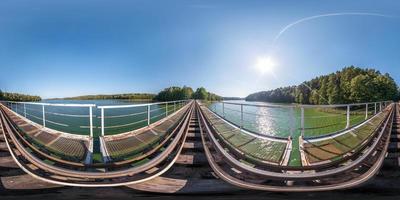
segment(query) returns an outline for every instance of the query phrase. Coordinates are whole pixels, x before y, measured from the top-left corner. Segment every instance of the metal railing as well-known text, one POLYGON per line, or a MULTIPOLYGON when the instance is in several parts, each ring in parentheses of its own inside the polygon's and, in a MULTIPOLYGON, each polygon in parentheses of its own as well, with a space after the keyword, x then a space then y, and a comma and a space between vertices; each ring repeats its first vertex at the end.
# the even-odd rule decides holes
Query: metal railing
POLYGON ((110 134, 117 134, 131 131, 151 124, 173 113, 185 105, 190 100, 181 100, 179 101, 174 101, 154 103, 122 105, 97 106, 96 104, 71 104, 49 103, 26 102, 0 101, 3 104, 19 115, 45 128, 72 134, 95 136, 100 132, 103 137, 107 132, 110 134))
MULTIPOLYGON (((100 125, 101 129, 101 134, 102 136, 106 135, 105 129, 115 129, 127 127, 142 124, 149 126, 153 123, 173 113, 188 103, 191 100, 181 100, 177 101, 173 101, 154 103, 142 104, 124 105, 120 105, 98 106, 101 111, 100 117, 101 123, 100 125), (128 118, 130 117, 134 117, 137 119, 136 121, 122 124, 110 124, 110 126, 106 126, 106 122, 105 119, 110 119, 108 120, 115 119, 128 118), (122 113, 118 112, 118 114, 106 116, 106 109, 109 112, 117 109, 123 109, 129 113, 122 113), (130 113, 129 110, 129 109, 132 109, 130 113)), ((118 121, 123 121, 122 119, 118 121)))
POLYGON ((210 102, 206 103, 210 109, 221 117, 243 129, 261 134, 277 136, 282 138, 295 135, 300 135, 304 137, 313 137, 335 133, 352 127, 363 122, 377 114, 389 105, 391 101, 363 103, 330 105, 303 105, 297 104, 283 105, 275 104, 255 103, 223 102, 210 102))
MULTIPOLYGON (((93 137, 94 126, 93 125, 93 108, 97 106, 94 104, 70 104, 48 103, 26 102, 0 101, 1 103, 9 108, 19 115, 24 117, 29 120, 41 125, 45 128, 51 128, 55 130, 71 133, 75 131, 65 131, 72 128, 65 128, 73 125, 66 122, 60 121, 60 117, 65 118, 80 118, 78 119, 87 118, 89 123, 85 127, 89 127, 89 133, 90 137, 93 137), (58 107, 67 107, 71 109, 67 110, 63 109, 62 110, 54 109, 58 107), (71 111, 72 107, 73 108, 79 108, 79 110, 71 111), (82 110, 82 108, 88 108, 88 110, 86 111, 82 110), (83 113, 87 112, 87 114, 83 113)), ((64 120, 70 122, 71 120, 64 120)))

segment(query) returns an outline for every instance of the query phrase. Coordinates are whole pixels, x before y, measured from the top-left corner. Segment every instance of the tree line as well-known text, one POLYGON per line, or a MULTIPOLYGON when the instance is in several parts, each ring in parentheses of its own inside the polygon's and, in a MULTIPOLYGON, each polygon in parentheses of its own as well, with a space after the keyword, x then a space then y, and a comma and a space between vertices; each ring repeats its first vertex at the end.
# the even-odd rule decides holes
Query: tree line
POLYGON ((0 100, 11 101, 41 101, 41 97, 40 96, 28 95, 17 93, 2 92, 0 89, 0 100))
POLYGON ((114 99, 134 100, 151 100, 156 96, 155 94, 145 93, 128 93, 124 94, 116 94, 106 95, 102 94, 98 95, 87 95, 72 97, 62 98, 58 98, 56 99, 73 100, 95 100, 114 99))
POLYGON ((189 87, 185 86, 181 88, 182 87, 172 86, 174 87, 170 87, 166 88, 160 92, 155 96, 154 100, 159 101, 172 101, 176 100, 195 99, 213 101, 218 101, 222 99, 223 98, 213 93, 209 92, 203 87, 197 88, 195 92, 191 87, 189 87))
POLYGON ((251 94, 246 97, 246 101, 261 101, 279 103, 321 104, 334 104, 351 103, 370 102, 386 100, 395 100, 399 99, 399 90, 397 85, 393 78, 387 73, 382 75, 378 70, 372 69, 364 69, 357 67, 351 66, 344 68, 340 71, 326 75, 319 76, 309 81, 306 81, 296 86, 283 87, 272 90, 259 92, 251 94))

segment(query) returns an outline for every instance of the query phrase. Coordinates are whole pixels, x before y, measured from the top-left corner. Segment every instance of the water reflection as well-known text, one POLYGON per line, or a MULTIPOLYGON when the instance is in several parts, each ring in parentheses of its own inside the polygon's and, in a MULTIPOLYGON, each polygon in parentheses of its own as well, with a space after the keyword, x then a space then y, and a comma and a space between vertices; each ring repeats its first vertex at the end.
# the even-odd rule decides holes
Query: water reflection
POLYGON ((256 126, 260 133, 264 134, 275 135, 275 134, 274 126, 270 117, 270 113, 268 110, 268 108, 262 107, 260 107, 257 111, 256 122, 256 126))

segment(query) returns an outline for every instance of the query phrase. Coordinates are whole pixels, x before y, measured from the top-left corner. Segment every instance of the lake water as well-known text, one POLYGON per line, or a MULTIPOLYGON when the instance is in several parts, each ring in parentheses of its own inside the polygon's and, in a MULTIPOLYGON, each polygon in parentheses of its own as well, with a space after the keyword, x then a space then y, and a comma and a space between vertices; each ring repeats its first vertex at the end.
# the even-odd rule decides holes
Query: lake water
MULTIPOLYGON (((294 104, 279 104, 256 102, 234 101, 225 101, 224 105, 220 102, 216 102, 207 104, 208 108, 227 120, 249 131, 264 135, 282 138, 286 138, 291 137, 292 141, 292 151, 289 166, 301 166, 299 146, 299 138, 302 134, 301 117, 302 109, 294 104), (236 105, 242 103, 249 105, 236 105)), ((318 137, 334 133, 346 129, 347 125, 347 106, 340 106, 332 108, 304 108, 304 129, 303 133, 305 138, 318 137)), ((357 125, 368 118, 372 117, 375 112, 375 104, 356 106, 350 106, 349 126, 357 125)))
MULTIPOLYGON (((74 107, 52 106, 45 106, 45 123, 46 127, 60 131, 75 134, 86 135, 90 135, 90 126, 89 107, 74 107)), ((134 130, 143 127, 147 125, 147 106, 140 107, 124 108, 105 109, 104 113, 105 135, 112 135, 134 130)), ((70 104, 94 104, 98 106, 115 105, 144 104, 150 102, 144 102, 120 100, 44 100, 43 103, 70 104)), ((25 109, 23 104, 13 104, 13 110, 33 121, 39 124, 43 124, 43 116, 42 105, 34 105, 26 104, 25 109)), ((150 105, 150 122, 153 123, 172 113, 176 110, 180 108, 183 104, 169 104, 168 107, 165 105, 150 105)), ((101 135, 101 109, 93 106, 93 129, 94 137, 101 135)))
MULTIPOLYGON (((214 112, 235 124, 253 132, 266 135, 283 138, 291 137, 293 142, 291 158, 289 164, 295 166, 300 165, 300 157, 298 140, 302 133, 301 122, 301 108, 290 106, 292 104, 275 104, 255 102, 235 101, 226 101, 223 106, 221 102, 207 103, 206 105, 214 112), (251 104, 242 106, 228 103, 242 103, 251 104)), ((347 125, 346 106, 331 108, 304 108, 304 137, 316 137, 336 132, 345 129, 347 125)), ((90 131, 89 108, 85 107, 77 107, 45 106, 45 111, 46 127, 60 131, 74 134, 89 135, 90 131)), ((147 126, 147 106, 126 108, 105 109, 104 129, 105 135, 110 135, 122 133, 134 130, 142 127, 147 126)), ((98 106, 115 105, 144 104, 149 102, 144 102, 120 100, 45 100, 44 103, 75 104, 94 104, 98 106)), ((13 110, 33 121, 39 124, 43 124, 43 118, 42 105, 27 105, 17 104, 13 106, 13 110)), ((368 106, 355 106, 350 108, 350 117, 349 126, 355 125, 374 115, 376 105, 370 105, 368 106)), ((164 105, 150 105, 150 122, 153 123, 172 113, 184 105, 180 104, 169 104, 168 106, 164 105)), ((93 130, 95 141, 97 141, 97 136, 101 135, 101 110, 95 106, 93 109, 93 130)))

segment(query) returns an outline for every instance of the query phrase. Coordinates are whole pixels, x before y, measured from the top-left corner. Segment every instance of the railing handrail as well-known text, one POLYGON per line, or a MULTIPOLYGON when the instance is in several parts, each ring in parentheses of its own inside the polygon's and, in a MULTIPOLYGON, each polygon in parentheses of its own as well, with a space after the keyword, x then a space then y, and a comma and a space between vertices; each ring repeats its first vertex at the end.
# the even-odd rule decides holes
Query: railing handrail
MULTIPOLYGON (((300 124, 301 136, 304 137, 305 131, 305 108, 329 108, 346 107, 346 125, 344 129, 347 129, 351 127, 351 106, 365 106, 365 121, 368 119, 369 105, 374 104, 374 115, 378 113, 377 106, 379 106, 379 112, 383 112, 381 111, 394 101, 384 101, 378 102, 360 103, 349 104, 327 105, 303 105, 299 104, 295 105, 267 105, 253 104, 236 102, 216 101, 211 101, 211 103, 218 102, 216 103, 222 104, 222 117, 225 118, 225 104, 238 105, 240 106, 240 111, 236 110, 234 111, 240 112, 240 123, 239 125, 242 130, 244 125, 243 114, 244 113, 243 108, 245 106, 261 107, 278 108, 289 108, 292 110, 295 108, 299 108, 301 111, 300 120, 300 124)), ((215 106, 215 110, 211 112, 217 113, 215 106)))
MULTIPOLYGON (((147 125, 149 126, 151 123, 151 112, 150 105, 159 105, 163 104, 167 105, 169 104, 174 106, 172 113, 176 111, 176 104, 182 102, 187 102, 191 100, 189 99, 185 100, 180 100, 163 102, 149 103, 138 104, 122 105, 97 106, 96 104, 66 104, 54 103, 34 102, 30 102, 8 101, 0 101, 2 103, 9 103, 12 107, 13 103, 16 107, 16 111, 18 114, 18 106, 15 104, 22 104, 23 106, 24 117, 26 118, 27 113, 26 112, 26 105, 40 105, 42 108, 42 126, 46 128, 46 122, 52 122, 46 119, 46 115, 45 108, 47 106, 52 106, 75 107, 85 107, 89 108, 90 137, 93 137, 93 108, 97 108, 100 109, 101 115, 101 133, 104 137, 105 122, 104 124, 105 115, 104 113, 106 109, 119 108, 142 107, 147 107, 147 125)), ((168 116, 169 112, 168 106, 165 106, 165 116, 168 116)))
POLYGON ((96 107, 96 105, 94 104, 69 104, 53 103, 48 103, 32 102, 26 102, 10 101, 0 101, 0 102, 4 102, 20 104, 37 105, 52 106, 69 107, 96 107))
POLYGON ((137 104, 121 105, 115 105, 101 106, 97 106, 97 108, 101 109, 105 109, 120 108, 124 108, 139 107, 155 105, 165 104, 168 103, 168 104, 171 103, 175 103, 182 102, 190 100, 190 99, 186 100, 179 100, 173 101, 159 102, 153 103, 137 104))
MULTIPOLYGON (((301 104, 284 105, 274 104, 267 105, 263 104, 257 104, 245 103, 241 103, 222 101, 212 101, 210 102, 215 102, 227 104, 236 105, 242 105, 247 106, 262 107, 281 108, 333 108, 338 107, 357 106, 369 104, 375 104, 381 103, 392 102, 394 101, 385 101, 369 102, 361 103, 343 104, 321 105, 301 104)), ((264 102, 259 102, 262 103, 264 102)))

